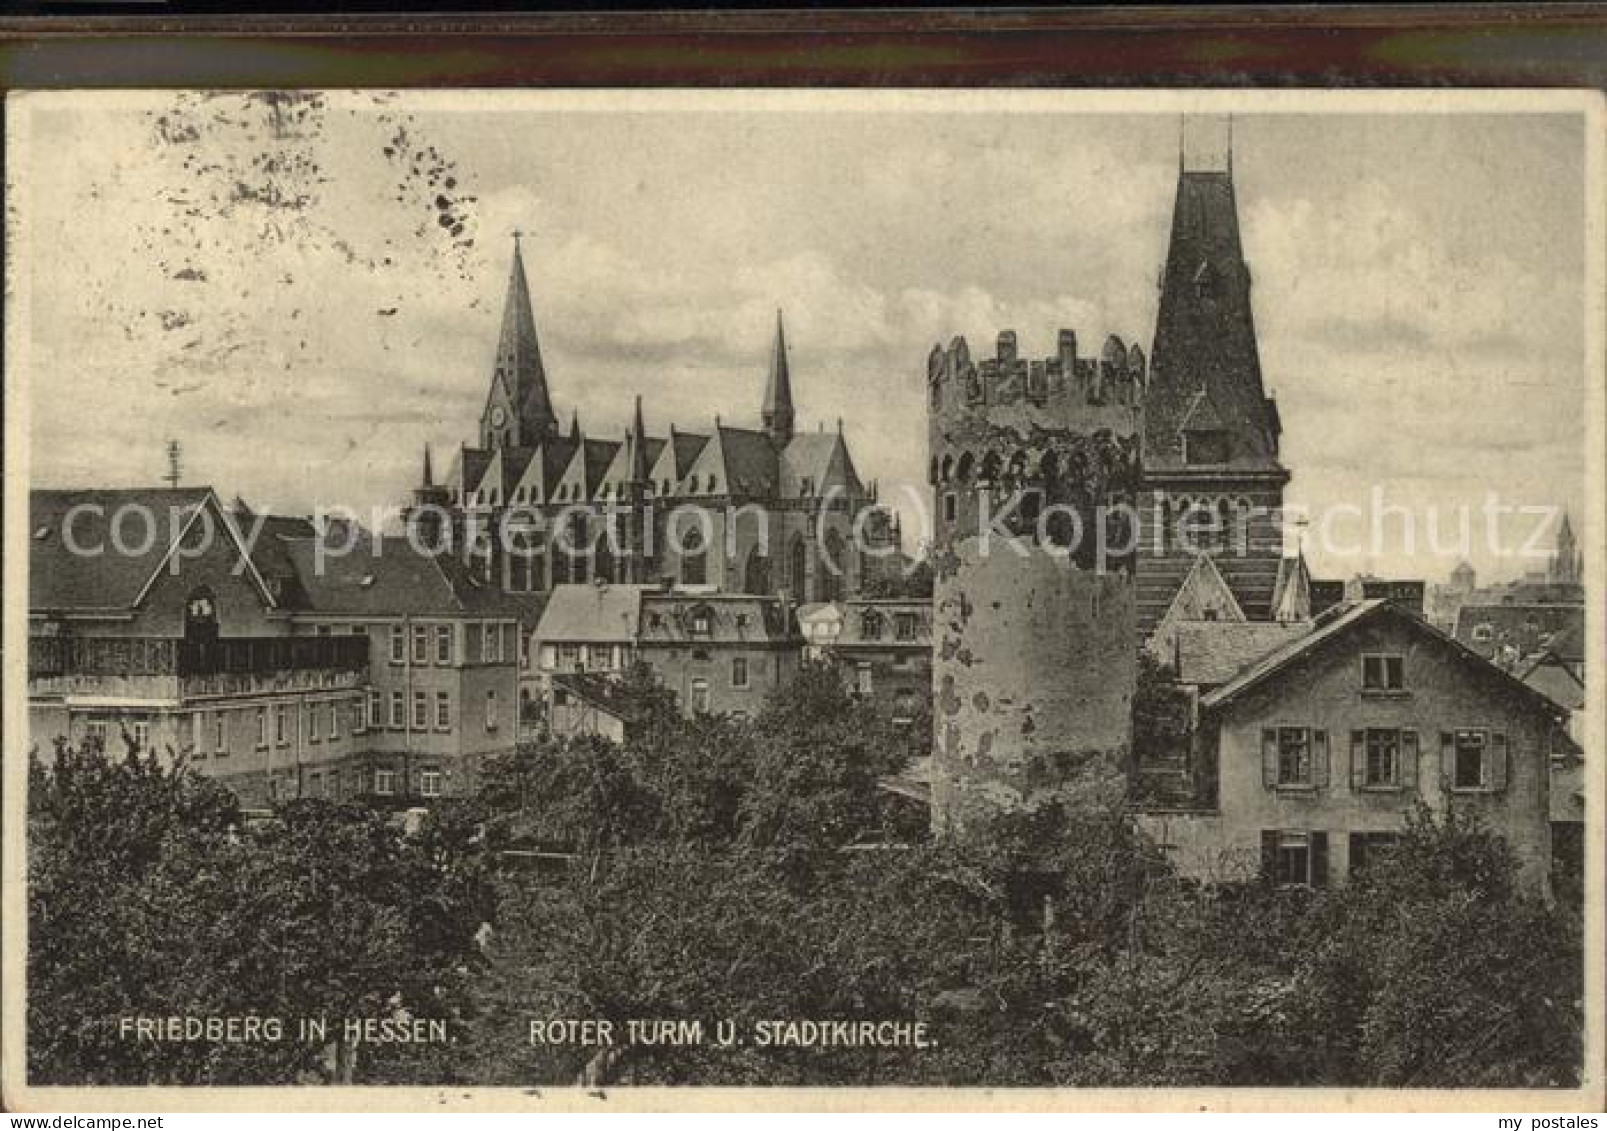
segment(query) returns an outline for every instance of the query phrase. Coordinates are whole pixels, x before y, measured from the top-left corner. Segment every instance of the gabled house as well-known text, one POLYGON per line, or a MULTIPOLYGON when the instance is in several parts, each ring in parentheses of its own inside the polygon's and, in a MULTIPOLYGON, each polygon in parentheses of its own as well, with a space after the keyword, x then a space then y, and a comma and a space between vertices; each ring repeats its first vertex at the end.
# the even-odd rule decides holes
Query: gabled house
POLYGON ((1538 692, 1391 601, 1373 600, 1332 610, 1307 631, 1275 648, 1200 696, 1192 754, 1203 805, 1194 811, 1152 812, 1139 818, 1186 876, 1205 881, 1236 881, 1263 874, 1280 883, 1322 885, 1346 880, 1366 866, 1367 857, 1397 836, 1412 805, 1474 812, 1514 849, 1529 887, 1544 891, 1550 866, 1550 775, 1552 762, 1577 750, 1566 734, 1566 712, 1538 692))

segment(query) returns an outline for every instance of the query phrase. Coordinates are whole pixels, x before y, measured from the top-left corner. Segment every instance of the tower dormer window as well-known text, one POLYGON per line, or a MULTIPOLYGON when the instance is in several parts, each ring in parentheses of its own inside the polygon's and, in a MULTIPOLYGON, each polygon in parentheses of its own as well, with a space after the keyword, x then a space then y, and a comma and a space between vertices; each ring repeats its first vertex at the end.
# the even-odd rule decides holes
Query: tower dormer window
POLYGON ((1185 432, 1183 438, 1185 463, 1195 465, 1227 463, 1228 459, 1228 446, 1226 432, 1217 429, 1201 430, 1190 430, 1185 432))

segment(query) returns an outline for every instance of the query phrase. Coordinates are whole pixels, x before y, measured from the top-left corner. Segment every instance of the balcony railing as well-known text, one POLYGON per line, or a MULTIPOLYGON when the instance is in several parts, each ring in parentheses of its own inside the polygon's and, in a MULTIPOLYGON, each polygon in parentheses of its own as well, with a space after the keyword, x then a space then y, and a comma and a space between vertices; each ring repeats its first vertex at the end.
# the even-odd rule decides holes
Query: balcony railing
POLYGON ((267 675, 279 672, 360 670, 367 667, 369 642, 366 636, 234 637, 205 642, 172 638, 81 638, 35 637, 29 639, 28 670, 31 678, 62 676, 170 676, 185 679, 223 674, 267 675))

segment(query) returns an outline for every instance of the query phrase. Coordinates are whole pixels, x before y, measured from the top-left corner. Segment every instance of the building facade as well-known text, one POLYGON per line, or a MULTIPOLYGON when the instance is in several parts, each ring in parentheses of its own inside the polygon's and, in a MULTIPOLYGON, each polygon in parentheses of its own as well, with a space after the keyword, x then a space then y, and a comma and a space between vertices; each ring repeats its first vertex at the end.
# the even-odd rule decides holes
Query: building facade
POLYGON ((932 601, 919 598, 891 598, 805 606, 797 610, 797 620, 804 639, 806 657, 837 662, 852 693, 897 725, 909 725, 930 712, 932 687, 932 601))
POLYGON ((1367 856, 1393 842, 1415 804, 1473 813, 1515 851, 1526 887, 1545 892, 1550 868, 1550 778, 1552 765, 1575 749, 1566 732, 1566 711, 1390 601, 1370 600, 1327 614, 1312 630, 1270 651, 1200 698, 1193 750, 1201 806, 1143 813, 1140 824, 1166 850, 1182 875, 1206 882, 1239 882, 1263 875, 1279 883, 1316 886, 1343 882, 1365 868, 1367 856))

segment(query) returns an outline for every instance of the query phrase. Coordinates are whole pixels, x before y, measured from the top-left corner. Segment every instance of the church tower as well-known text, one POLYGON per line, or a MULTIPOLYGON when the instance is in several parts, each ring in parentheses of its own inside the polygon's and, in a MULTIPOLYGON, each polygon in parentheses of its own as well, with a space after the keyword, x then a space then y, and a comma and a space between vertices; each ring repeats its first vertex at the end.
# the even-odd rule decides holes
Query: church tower
POLYGON ((492 378, 480 425, 481 447, 488 450, 534 446, 558 431, 547 384, 518 234, 515 234, 514 253, 492 378))
POLYGON ((778 308, 772 359, 761 412, 762 428, 778 446, 785 446, 794 436, 795 420, 786 343, 782 312, 778 308))
POLYGON ((1263 387, 1251 299, 1251 274, 1240 243, 1230 122, 1225 156, 1214 169, 1190 168, 1181 146, 1169 251, 1160 281, 1160 297, 1143 415, 1142 460, 1144 473, 1138 572, 1139 628, 1146 635, 1161 620, 1199 553, 1210 553, 1247 619, 1269 620, 1282 557, 1281 496, 1290 475, 1279 460, 1280 423, 1276 406, 1263 387))

